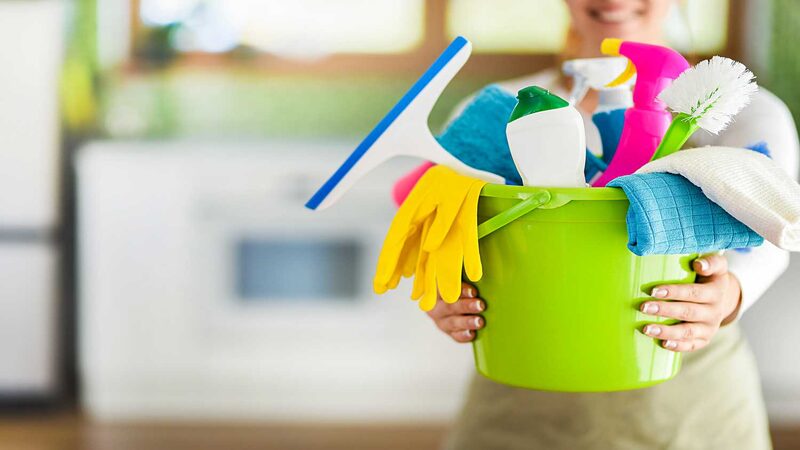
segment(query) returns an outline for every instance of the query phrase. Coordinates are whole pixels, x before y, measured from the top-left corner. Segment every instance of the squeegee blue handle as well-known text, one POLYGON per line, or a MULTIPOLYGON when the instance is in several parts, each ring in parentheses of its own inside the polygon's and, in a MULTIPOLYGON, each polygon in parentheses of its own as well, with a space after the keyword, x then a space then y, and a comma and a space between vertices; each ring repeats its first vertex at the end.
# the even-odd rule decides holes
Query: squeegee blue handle
POLYGON ((469 43, 467 39, 459 36, 455 39, 424 74, 415 83, 411 88, 356 148, 345 161, 305 204, 307 208, 314 210, 321 204, 366 153, 394 122, 430 83, 465 46, 469 43))

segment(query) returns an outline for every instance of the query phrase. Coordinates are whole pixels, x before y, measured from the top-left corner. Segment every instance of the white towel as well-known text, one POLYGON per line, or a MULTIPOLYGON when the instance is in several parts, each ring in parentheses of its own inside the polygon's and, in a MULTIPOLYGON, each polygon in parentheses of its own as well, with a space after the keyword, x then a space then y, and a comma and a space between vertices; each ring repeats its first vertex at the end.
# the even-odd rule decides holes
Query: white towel
POLYGON ((791 251, 800 251, 800 186, 779 166, 769 158, 757 152, 745 149, 722 147, 706 147, 681 151, 649 163, 641 168, 637 173, 665 172, 682 175, 701 189, 707 197, 719 205, 731 215, 780 248, 791 251))

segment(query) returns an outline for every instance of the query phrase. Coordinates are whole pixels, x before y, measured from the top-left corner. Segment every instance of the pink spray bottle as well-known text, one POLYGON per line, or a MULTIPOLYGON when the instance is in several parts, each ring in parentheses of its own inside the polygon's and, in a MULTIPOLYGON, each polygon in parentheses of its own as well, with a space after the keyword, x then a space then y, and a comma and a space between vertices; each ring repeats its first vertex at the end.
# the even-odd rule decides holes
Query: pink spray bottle
POLYGON ((592 186, 602 187, 615 178, 633 173, 648 162, 655 153, 673 118, 666 105, 656 97, 690 66, 686 59, 676 51, 665 47, 613 39, 605 39, 602 44, 602 53, 611 56, 626 56, 629 61, 627 70, 608 86, 618 85, 637 75, 633 96, 634 106, 626 112, 624 125, 618 149, 607 170, 592 186))

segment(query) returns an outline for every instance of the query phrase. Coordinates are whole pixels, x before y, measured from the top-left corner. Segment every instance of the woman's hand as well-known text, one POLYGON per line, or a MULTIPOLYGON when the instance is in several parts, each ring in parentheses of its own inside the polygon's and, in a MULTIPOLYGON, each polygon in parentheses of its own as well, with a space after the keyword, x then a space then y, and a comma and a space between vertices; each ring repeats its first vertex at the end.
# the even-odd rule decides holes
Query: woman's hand
POLYGON ((460 343, 466 343, 474 340, 476 331, 484 327, 484 319, 478 314, 485 309, 485 303, 477 297, 477 291, 475 287, 463 282, 461 296, 456 303, 449 304, 439 298, 434 309, 427 313, 434 321, 438 328, 460 343))
POLYGON ((680 320, 683 322, 672 326, 656 324, 647 325, 643 330, 646 335, 661 340, 664 348, 678 352, 689 352, 701 349, 709 343, 721 326, 732 322, 738 314, 741 297, 741 288, 738 280, 729 272, 726 258, 719 255, 709 255, 696 260, 693 265, 698 275, 697 284, 670 285, 658 286, 652 290, 652 297, 659 299, 668 299, 672 301, 649 301, 642 304, 640 308, 644 313, 661 317, 680 320))

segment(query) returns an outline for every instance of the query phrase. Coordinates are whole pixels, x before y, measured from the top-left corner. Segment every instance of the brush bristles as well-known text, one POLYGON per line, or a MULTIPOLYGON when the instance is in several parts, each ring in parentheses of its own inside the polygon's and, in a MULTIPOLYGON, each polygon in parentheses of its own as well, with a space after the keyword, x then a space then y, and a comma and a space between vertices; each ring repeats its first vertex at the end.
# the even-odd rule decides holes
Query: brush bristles
POLYGON ((743 64, 728 58, 715 56, 709 60, 705 60, 686 71, 659 95, 659 99, 666 103, 673 112, 686 114, 695 119, 700 127, 714 134, 718 134, 730 124, 734 116, 749 104, 752 96, 758 89, 754 74, 743 64))

